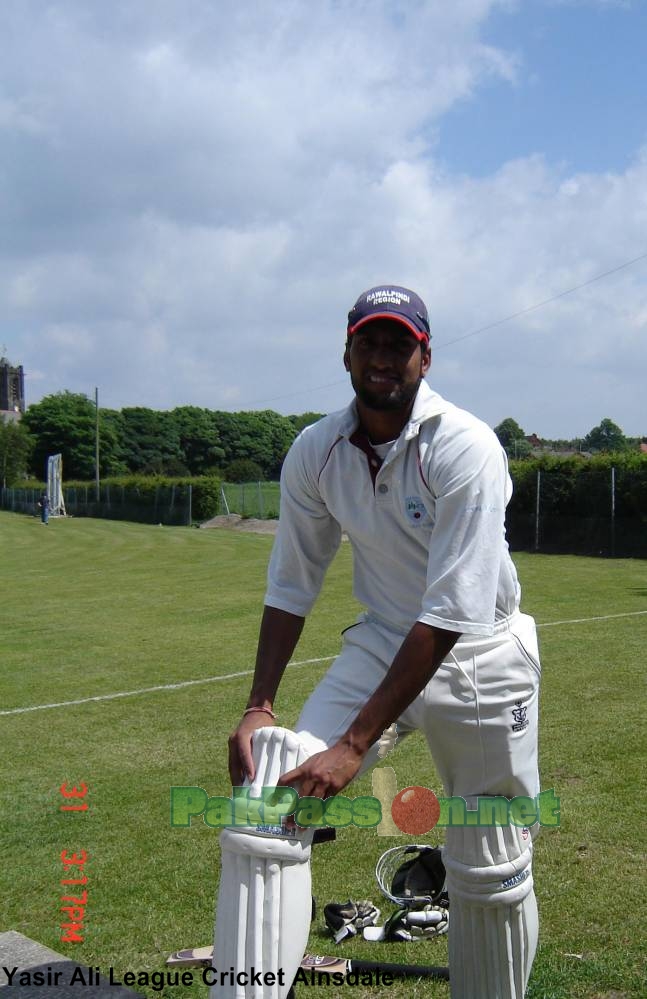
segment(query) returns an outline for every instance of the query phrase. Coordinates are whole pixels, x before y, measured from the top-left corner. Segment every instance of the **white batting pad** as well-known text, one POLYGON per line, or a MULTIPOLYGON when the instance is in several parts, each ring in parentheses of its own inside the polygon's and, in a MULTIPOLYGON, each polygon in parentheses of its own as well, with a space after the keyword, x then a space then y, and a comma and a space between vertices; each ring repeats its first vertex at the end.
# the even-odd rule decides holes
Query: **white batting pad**
POLYGON ((450 899, 449 953, 451 999, 523 999, 537 945, 538 919, 532 879, 532 838, 528 829, 506 826, 449 827, 443 853, 450 899))
MULTIPOLYGON (((313 830, 282 832, 275 827, 261 827, 227 827, 220 836, 222 866, 216 920, 211 999, 284 999, 294 979, 307 944, 310 926, 312 901, 309 859, 313 830), (225 975, 221 983, 220 974, 233 970, 233 975, 225 975)), ((250 791, 250 797, 261 797, 261 788, 275 786, 280 775, 300 765, 309 755, 293 732, 279 727, 268 727, 255 731, 253 741, 253 754, 256 772, 250 791)))

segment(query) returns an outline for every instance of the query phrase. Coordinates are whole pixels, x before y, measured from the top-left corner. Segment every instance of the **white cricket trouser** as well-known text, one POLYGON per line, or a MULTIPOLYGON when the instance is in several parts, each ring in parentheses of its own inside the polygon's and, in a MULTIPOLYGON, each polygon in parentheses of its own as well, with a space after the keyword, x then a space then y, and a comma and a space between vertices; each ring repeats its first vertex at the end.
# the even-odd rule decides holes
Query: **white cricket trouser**
MULTIPOLYGON (((492 638, 462 637, 422 691, 397 721, 399 738, 415 730, 424 732, 447 796, 463 797, 472 809, 478 796, 535 797, 539 792, 537 753, 538 703, 540 668, 534 620, 518 611, 496 627, 492 638)), ((522 999, 537 946, 537 913, 531 871, 532 841, 528 831, 512 826, 500 828, 448 828, 444 852, 450 897, 449 956, 452 999, 522 999)), ((345 632, 342 651, 307 702, 296 725, 296 732, 308 751, 315 754, 333 743, 344 733, 386 673, 404 637, 368 614, 345 632)), ((377 761, 377 744, 364 760, 363 771, 377 761)))
MULTIPOLYGON (((462 637, 422 691, 397 721, 399 739, 417 729, 424 733, 447 796, 472 797, 476 795, 535 796, 539 791, 537 748, 538 702, 540 670, 535 623, 530 616, 517 612, 497 626, 491 638, 462 637)), ((307 701, 294 729, 313 754, 333 744, 344 732, 386 674, 404 638, 367 613, 360 621, 345 631, 342 651, 307 701)), ((377 761, 377 744, 364 761, 363 772, 377 761)))

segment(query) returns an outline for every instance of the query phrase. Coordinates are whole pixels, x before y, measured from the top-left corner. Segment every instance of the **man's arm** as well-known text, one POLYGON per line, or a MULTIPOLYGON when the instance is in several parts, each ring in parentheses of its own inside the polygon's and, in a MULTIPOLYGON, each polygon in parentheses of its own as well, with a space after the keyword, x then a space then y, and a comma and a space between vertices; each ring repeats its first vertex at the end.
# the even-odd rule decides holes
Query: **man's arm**
MULTIPOLYGON (((317 445, 314 428, 306 428, 290 448, 281 470, 281 509, 278 529, 270 560, 264 612, 262 617, 254 678, 247 707, 271 709, 284 671, 298 642, 305 620, 320 590, 327 568, 340 544, 341 528, 329 511, 319 492, 317 470, 322 450, 324 458, 336 437, 317 445)), ((273 724, 272 714, 255 710, 245 715, 229 739, 229 767, 232 784, 238 787, 247 776, 253 781, 254 771, 250 737, 257 728, 273 724)))
POLYGON ((405 639, 382 682, 362 708, 349 728, 336 744, 324 752, 314 755, 298 768, 283 775, 278 783, 283 786, 298 784, 301 797, 311 795, 323 798, 339 793, 356 775, 368 750, 388 726, 402 714, 433 676, 460 636, 459 633, 416 622, 405 639))
POLYGON ((254 677, 246 708, 264 708, 268 711, 254 711, 244 715, 229 739, 229 772, 233 786, 241 786, 246 776, 252 781, 255 775, 251 749, 251 737, 256 728, 274 724, 272 712, 273 703, 286 666, 293 653, 303 628, 305 618, 265 605, 260 630, 254 677))

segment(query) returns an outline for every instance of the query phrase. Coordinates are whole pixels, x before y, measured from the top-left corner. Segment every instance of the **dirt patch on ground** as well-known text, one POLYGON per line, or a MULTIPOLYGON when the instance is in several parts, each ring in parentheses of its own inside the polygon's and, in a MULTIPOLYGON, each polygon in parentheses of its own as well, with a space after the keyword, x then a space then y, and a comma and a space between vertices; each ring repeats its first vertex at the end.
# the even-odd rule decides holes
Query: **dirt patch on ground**
POLYGON ((230 514, 228 515, 219 515, 200 525, 201 528, 218 528, 264 534, 275 534, 278 524, 278 520, 268 520, 252 518, 244 518, 237 514, 230 514))
MULTIPOLYGON (((278 519, 268 519, 244 518, 237 514, 230 514, 228 515, 220 515, 200 524, 200 528, 217 528, 237 531, 272 535, 275 534, 278 526, 278 519)), ((342 543, 348 541, 348 535, 344 531, 341 536, 342 543)))

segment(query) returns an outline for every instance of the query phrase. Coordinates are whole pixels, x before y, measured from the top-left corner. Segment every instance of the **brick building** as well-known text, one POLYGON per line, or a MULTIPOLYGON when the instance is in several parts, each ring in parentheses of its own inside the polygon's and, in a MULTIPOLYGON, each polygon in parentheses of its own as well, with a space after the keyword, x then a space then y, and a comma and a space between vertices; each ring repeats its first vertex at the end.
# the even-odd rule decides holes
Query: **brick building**
POLYGON ((22 365, 16 367, 12 366, 6 357, 0 355, 0 418, 4 420, 18 420, 25 410, 24 373, 22 365))

